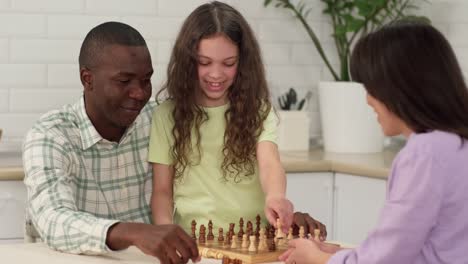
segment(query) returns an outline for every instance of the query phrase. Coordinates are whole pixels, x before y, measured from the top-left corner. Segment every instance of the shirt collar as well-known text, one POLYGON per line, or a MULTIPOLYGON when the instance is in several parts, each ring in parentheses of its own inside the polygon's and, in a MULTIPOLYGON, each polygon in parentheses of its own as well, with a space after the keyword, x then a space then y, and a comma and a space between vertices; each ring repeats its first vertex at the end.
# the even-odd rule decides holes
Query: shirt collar
MULTIPOLYGON (((82 144, 82 149, 85 150, 93 146, 99 142, 104 141, 108 142, 108 140, 104 139, 99 133, 94 126, 88 116, 86 112, 84 100, 84 96, 81 96, 80 100, 76 106, 75 112, 77 113, 78 119, 77 125, 78 125, 81 140, 82 144)), ((136 126, 139 122, 141 118, 141 113, 132 124, 130 127, 129 126, 119 142, 124 142, 132 133, 135 129, 136 126)))

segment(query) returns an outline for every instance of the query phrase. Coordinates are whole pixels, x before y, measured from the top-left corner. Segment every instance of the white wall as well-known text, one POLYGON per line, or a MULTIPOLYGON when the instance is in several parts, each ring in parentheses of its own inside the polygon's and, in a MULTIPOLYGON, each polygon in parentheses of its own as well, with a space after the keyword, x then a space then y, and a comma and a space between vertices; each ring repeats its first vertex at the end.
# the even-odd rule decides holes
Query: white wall
MULTIPOLYGON (((39 116, 46 111, 75 101, 80 94, 82 89, 79 81, 77 59, 81 42, 87 32, 94 26, 102 22, 112 20, 128 23, 138 29, 147 40, 151 51, 155 70, 153 85, 156 91, 164 79, 165 69, 173 41, 184 18, 197 6, 207 1, 196 0, 4 0, 0 0, 0 126, 4 131, 0 148, 17 148, 25 133, 39 116)), ((276 96, 293 85, 302 97, 308 89, 314 92, 310 105, 311 121, 311 136, 315 137, 320 135, 316 95, 316 85, 319 80, 330 79, 328 73, 302 27, 291 16, 287 11, 273 7, 263 8, 263 0, 226 0, 244 14, 256 33, 262 48, 267 70, 267 76, 276 100, 276 96)), ((424 4, 421 12, 429 16, 437 27, 444 32, 454 46, 466 72, 468 67, 468 0, 432 0, 429 4, 424 4)), ((322 5, 319 0, 307 0, 314 9, 310 16, 311 22, 321 39, 326 39, 325 47, 328 53, 333 52, 330 36, 330 26, 321 13, 322 5)), ((335 62, 336 56, 331 56, 335 62)))

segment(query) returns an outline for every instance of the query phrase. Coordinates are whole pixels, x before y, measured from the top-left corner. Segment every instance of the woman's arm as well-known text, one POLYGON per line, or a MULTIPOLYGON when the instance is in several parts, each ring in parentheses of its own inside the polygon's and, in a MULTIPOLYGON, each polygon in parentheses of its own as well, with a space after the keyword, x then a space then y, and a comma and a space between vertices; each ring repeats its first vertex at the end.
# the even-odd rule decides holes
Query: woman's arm
POLYGON ((173 203, 173 184, 174 170, 172 166, 157 163, 153 163, 153 189, 151 198, 152 220, 155 225, 170 224, 173 222, 173 212, 174 208, 173 203))

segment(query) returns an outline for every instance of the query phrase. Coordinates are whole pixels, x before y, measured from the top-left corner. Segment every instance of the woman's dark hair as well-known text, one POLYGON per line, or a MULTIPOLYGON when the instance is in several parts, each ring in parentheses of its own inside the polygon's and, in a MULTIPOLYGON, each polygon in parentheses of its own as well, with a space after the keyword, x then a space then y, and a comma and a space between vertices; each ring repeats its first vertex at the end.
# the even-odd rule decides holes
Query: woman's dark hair
POLYGON ((185 169, 194 162, 190 155, 193 154, 191 132, 195 133, 195 143, 199 156, 201 155, 200 144, 200 125, 209 118, 202 107, 197 105, 195 99, 196 92, 199 87, 197 71, 198 61, 198 46, 201 40, 219 35, 225 36, 237 45, 239 52, 237 74, 234 81, 228 92, 229 107, 225 114, 226 124, 223 151, 224 159, 221 167, 225 179, 233 178, 237 182, 254 174, 256 167, 256 147, 258 139, 263 129, 263 125, 272 107, 259 45, 250 26, 241 14, 231 6, 221 2, 214 1, 198 7, 190 14, 183 24, 174 45, 167 71, 167 81, 162 88, 156 95, 156 100, 165 91, 169 99, 173 101, 175 106, 172 115, 175 124, 172 131, 175 143, 171 150, 175 163, 175 178, 181 178, 185 169))
POLYGON ((350 69, 353 80, 362 83, 369 94, 380 101, 392 112, 400 118, 416 133, 422 133, 434 130, 438 130, 455 133, 464 139, 468 139, 468 91, 457 59, 449 43, 439 31, 429 24, 415 21, 400 20, 383 27, 379 30, 366 36, 357 42, 351 57, 350 69))

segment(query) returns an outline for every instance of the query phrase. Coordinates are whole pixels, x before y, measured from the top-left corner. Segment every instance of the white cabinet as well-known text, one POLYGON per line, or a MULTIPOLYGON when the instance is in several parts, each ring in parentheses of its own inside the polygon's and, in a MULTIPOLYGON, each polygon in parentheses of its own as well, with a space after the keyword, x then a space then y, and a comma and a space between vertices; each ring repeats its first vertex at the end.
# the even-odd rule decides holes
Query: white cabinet
POLYGON ((340 241, 357 245, 365 239, 370 231, 375 227, 381 210, 385 201, 386 185, 386 180, 373 178, 336 173, 335 178, 334 203, 334 239, 340 241))
POLYGON ((0 243, 16 243, 22 240, 24 235, 23 234, 24 219, 27 196, 26 188, 22 181, 0 181, 0 243))
POLYGON ((332 225, 333 213, 332 207, 333 205, 333 173, 329 172, 320 172, 316 173, 287 173, 287 196, 294 205, 296 211, 307 212, 314 218, 318 220, 327 226, 328 238, 330 239, 333 235, 332 225))

